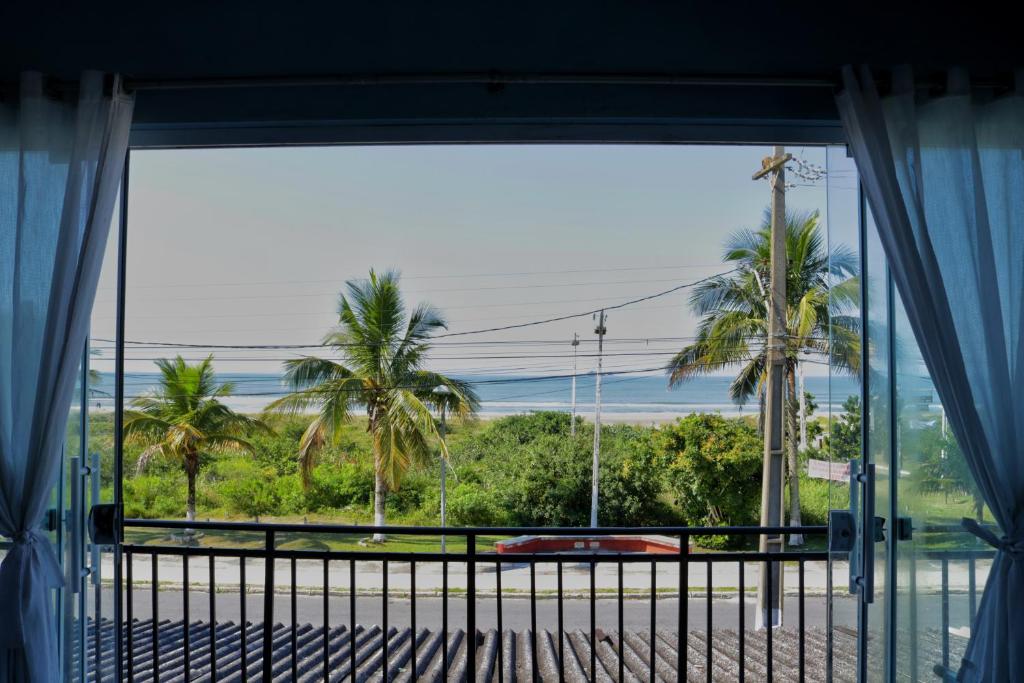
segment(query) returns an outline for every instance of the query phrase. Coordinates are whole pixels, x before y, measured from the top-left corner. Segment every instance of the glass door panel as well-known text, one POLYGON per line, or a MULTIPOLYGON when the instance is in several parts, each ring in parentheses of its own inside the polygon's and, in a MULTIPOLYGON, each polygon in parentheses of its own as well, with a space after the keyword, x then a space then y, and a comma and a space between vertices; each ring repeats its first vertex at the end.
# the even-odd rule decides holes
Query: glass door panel
POLYGON ((887 518, 890 501, 890 476, 893 458, 891 419, 892 387, 892 350, 890 342, 892 292, 885 258, 870 211, 862 202, 862 214, 864 223, 862 271, 866 346, 863 357, 865 377, 863 414, 865 439, 862 470, 867 473, 873 465, 873 476, 865 480, 865 501, 860 513, 861 532, 869 537, 864 546, 867 574, 860 618, 862 631, 860 659, 868 680, 885 680, 888 667, 887 637, 894 631, 891 619, 888 565, 890 554, 885 535, 876 535, 868 519, 872 510, 875 517, 887 518), (873 503, 869 504, 868 496, 873 496, 873 503))
MULTIPOLYGON (((856 168, 843 145, 827 147, 827 231, 831 278, 829 308, 831 316, 828 343, 833 353, 823 359, 828 361, 829 398, 824 411, 825 421, 820 452, 828 461, 828 489, 829 509, 849 509, 851 503, 848 473, 851 461, 860 455, 860 332, 859 255, 860 251, 859 208, 856 168)), ((830 634, 834 648, 849 652, 856 649, 857 619, 857 598, 850 591, 850 557, 838 554, 831 556, 829 594, 830 634)), ((808 461, 808 477, 813 472, 808 461)))
POLYGON ((89 370, 84 362, 80 367, 67 423, 60 480, 55 494, 56 510, 60 511, 61 524, 56 534, 57 547, 64 574, 64 588, 59 593, 58 605, 63 675, 65 681, 85 681, 85 671, 82 653, 86 630, 86 620, 84 586, 84 546, 86 511, 83 489, 84 479, 87 473, 82 454, 86 450, 85 431, 87 406, 83 392, 83 376, 89 370))
POLYGON ((889 273, 873 220, 865 207, 863 272, 864 320, 866 326, 865 449, 866 463, 874 465, 874 481, 867 484, 874 493, 875 516, 885 518, 884 531, 875 534, 873 546, 873 600, 861 606, 861 658, 867 680, 934 681, 939 668, 955 674, 966 645, 993 552, 960 527, 962 517, 974 517, 991 524, 992 517, 980 502, 961 453, 952 434, 889 273))
POLYGON ((895 589, 894 617, 899 627, 895 631, 895 673, 898 680, 923 681, 936 679, 936 666, 955 673, 967 644, 971 625, 993 552, 959 525, 964 516, 992 522, 971 480, 967 466, 946 421, 944 411, 933 386, 901 304, 896 300, 894 321, 895 417, 898 471, 894 509, 895 589))
MULTIPOLYGON (((827 220, 830 262, 830 320, 828 346, 829 394, 822 451, 828 463, 814 463, 820 471, 827 464, 829 480, 829 509, 859 511, 859 484, 854 487, 858 495, 852 495, 850 473, 859 471, 862 439, 863 354, 862 350, 863 300, 861 271, 862 267, 861 204, 855 164, 842 146, 828 147, 827 164, 828 214, 827 220)), ((854 576, 858 571, 861 554, 855 552, 848 554, 833 553, 830 562, 829 607, 830 621, 829 635, 832 653, 853 653, 858 651, 862 626, 861 600, 854 576)), ((836 676, 853 675, 856 666, 835 656, 831 670, 836 676)), ((808 477, 812 463, 808 461, 808 477)))
MULTIPOLYGON (((87 360, 86 389, 82 399, 86 401, 84 438, 86 446, 82 462, 85 468, 82 484, 83 506, 87 514, 94 505, 114 503, 114 450, 115 436, 113 427, 116 320, 116 282, 119 243, 118 236, 119 211, 115 209, 92 315, 87 360)), ((95 545, 87 532, 83 540, 84 565, 86 573, 82 596, 85 618, 85 661, 84 674, 90 681, 100 676, 113 680, 116 676, 115 652, 111 640, 117 592, 114 588, 114 560, 111 546, 95 545)))

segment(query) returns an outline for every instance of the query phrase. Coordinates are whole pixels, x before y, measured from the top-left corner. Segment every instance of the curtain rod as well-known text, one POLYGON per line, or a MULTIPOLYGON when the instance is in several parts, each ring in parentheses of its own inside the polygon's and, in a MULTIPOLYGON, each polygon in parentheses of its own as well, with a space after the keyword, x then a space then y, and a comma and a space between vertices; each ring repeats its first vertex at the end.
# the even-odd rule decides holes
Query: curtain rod
POLYGON ((333 87, 411 85, 482 85, 496 87, 507 85, 626 85, 731 87, 777 87, 823 89, 834 89, 839 85, 837 80, 791 77, 678 75, 664 74, 569 74, 529 73, 523 74, 484 73, 452 73, 448 74, 398 74, 390 75, 374 74, 352 75, 286 76, 268 76, 180 79, 123 79, 124 88, 129 91, 151 91, 280 87, 333 87))

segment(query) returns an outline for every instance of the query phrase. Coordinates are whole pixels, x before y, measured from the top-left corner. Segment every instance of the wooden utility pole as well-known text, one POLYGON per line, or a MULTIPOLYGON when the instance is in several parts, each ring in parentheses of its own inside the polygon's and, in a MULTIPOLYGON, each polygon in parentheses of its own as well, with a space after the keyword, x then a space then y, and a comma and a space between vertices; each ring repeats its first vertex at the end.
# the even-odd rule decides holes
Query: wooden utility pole
MULTIPOLYGON (((771 225, 768 327, 766 370, 763 474, 760 524, 766 527, 782 527, 784 523, 783 501, 784 481, 784 409, 786 306, 786 259, 785 164, 791 159, 782 146, 775 146, 773 156, 763 160, 761 169, 752 176, 755 181, 769 176, 771 187, 771 225)), ((774 628, 782 625, 783 603, 783 566, 781 562, 765 563, 760 577, 758 591, 758 608, 755 616, 756 628, 774 628)), ((760 536, 759 550, 763 553, 781 552, 784 547, 784 536, 780 534, 764 534, 760 536)))

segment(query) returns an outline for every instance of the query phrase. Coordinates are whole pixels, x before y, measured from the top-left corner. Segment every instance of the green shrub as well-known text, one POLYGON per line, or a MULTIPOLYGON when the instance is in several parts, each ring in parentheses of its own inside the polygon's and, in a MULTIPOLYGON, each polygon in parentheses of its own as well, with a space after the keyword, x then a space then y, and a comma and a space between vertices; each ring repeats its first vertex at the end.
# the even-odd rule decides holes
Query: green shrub
MULTIPOLYGON (((210 502, 218 502, 229 513, 248 516, 281 514, 281 499, 278 483, 279 479, 274 469, 263 465, 248 456, 220 457, 213 461, 199 482, 212 490, 207 497, 210 502)), ((198 489, 203 490, 202 484, 198 489)))
MULTIPOLYGON (((757 525, 760 503, 762 465, 761 441, 754 429, 744 422, 714 414, 695 414, 680 419, 658 431, 668 464, 668 483, 687 524, 697 526, 757 525)), ((701 545, 720 547, 741 543, 742 539, 711 537, 700 541, 701 545)))
POLYGON ((351 506, 365 506, 370 504, 374 486, 374 476, 372 468, 355 463, 343 463, 336 465, 322 464, 313 469, 309 488, 305 493, 305 506, 307 511, 315 511, 327 509, 340 509, 351 506))
POLYGON ((588 524, 591 486, 589 447, 579 439, 572 441, 561 435, 541 434, 521 447, 518 457, 513 452, 506 456, 508 464, 502 466, 502 485, 492 489, 509 513, 513 524, 527 526, 582 526, 588 524))
POLYGON ((131 518, 177 519, 185 517, 186 485, 184 474, 179 472, 178 477, 170 474, 160 475, 143 475, 125 478, 124 485, 125 516, 131 518))
POLYGON ((257 464, 266 469, 272 470, 275 475, 287 475, 296 473, 298 469, 298 438, 291 439, 285 434, 265 434, 259 433, 249 437, 249 441, 253 444, 255 451, 252 457, 257 464))
POLYGON ((306 497, 306 493, 302 487, 300 478, 298 474, 277 477, 277 487, 280 500, 279 506, 280 510, 280 514, 296 514, 308 512, 306 497))
MULTIPOLYGON (((464 519, 493 519, 497 523, 530 526, 580 526, 589 524, 590 509, 593 425, 579 425, 575 439, 571 438, 569 416, 563 413, 541 412, 502 418, 487 425, 475 436, 466 438, 451 454, 461 478, 459 483, 476 484, 476 490, 464 489, 470 509, 465 510, 464 519)), ((637 525, 665 523, 674 518, 661 500, 663 460, 651 437, 651 429, 624 425, 616 425, 602 428, 601 483, 599 491, 599 523, 605 525, 637 525)))
POLYGON ((402 480, 399 487, 395 490, 389 492, 386 497, 386 512, 404 514, 419 509, 423 503, 429 489, 439 487, 439 478, 434 478, 421 471, 410 471, 402 480))
MULTIPOLYGON (((827 480, 809 478, 804 474, 800 474, 800 492, 801 522, 805 525, 826 525, 828 521, 828 513, 830 509, 849 508, 849 485, 843 482, 831 482, 827 480)), ((789 510, 788 500, 785 509, 789 510)))
POLYGON ((843 462, 860 456, 861 446, 861 420, 862 410, 859 396, 851 395, 843 403, 843 413, 836 418, 830 421, 827 443, 832 459, 843 462))
POLYGON ((447 501, 447 516, 449 524, 456 526, 503 526, 508 524, 509 515, 507 511, 502 508, 491 492, 475 483, 461 482, 448 490, 447 501))
POLYGON ((247 516, 268 515, 276 515, 281 513, 281 499, 276 482, 273 478, 265 477, 263 478, 247 478, 231 480, 222 484, 219 488, 230 511, 247 516))
POLYGON ((665 485, 664 471, 667 459, 655 442, 652 429, 628 425, 615 425, 602 430, 601 477, 599 495, 599 524, 613 526, 635 526, 673 524, 679 520, 660 498, 665 485))

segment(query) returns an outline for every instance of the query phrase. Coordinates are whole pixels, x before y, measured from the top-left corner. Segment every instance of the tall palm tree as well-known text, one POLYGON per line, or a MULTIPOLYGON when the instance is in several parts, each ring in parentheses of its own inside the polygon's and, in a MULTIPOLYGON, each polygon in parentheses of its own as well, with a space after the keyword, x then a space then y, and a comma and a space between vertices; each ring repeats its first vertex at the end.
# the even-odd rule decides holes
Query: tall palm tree
POLYGON ((253 445, 243 437, 254 431, 270 432, 270 428, 260 420, 236 413, 220 401, 234 391, 233 383, 217 383, 213 367, 213 355, 196 364, 189 364, 179 355, 174 360, 162 359, 155 361, 161 374, 157 388, 148 395, 137 398, 132 403, 133 409, 125 411, 124 434, 126 441, 147 444, 137 463, 137 471, 141 472, 155 457, 160 456, 180 462, 186 475, 188 484, 186 515, 187 521, 194 521, 196 514, 196 478, 202 463, 202 457, 211 453, 235 450, 253 451, 253 445))
MULTIPOLYGON (((857 262, 854 253, 841 246, 829 252, 825 245, 817 211, 788 213, 786 229, 787 270, 786 275, 787 322, 785 333, 785 376, 788 406, 786 432, 791 507, 790 520, 795 527, 800 524, 798 461, 798 416, 796 380, 799 363, 813 362, 816 355, 841 371, 856 373, 859 369, 860 345, 859 338, 857 262)), ((670 387, 696 376, 739 366, 739 371, 730 388, 731 398, 741 405, 756 396, 760 401, 763 420, 770 259, 770 211, 766 211, 759 229, 737 231, 726 240, 724 261, 736 266, 732 272, 711 279, 696 288, 690 298, 690 309, 701 318, 695 341, 675 355, 667 366, 670 387)), ((803 542, 798 535, 790 539, 795 545, 803 542)))
MULTIPOLYGON (((299 456, 303 482, 307 484, 318 453, 328 443, 337 439, 356 406, 365 409, 368 420, 367 430, 372 436, 375 479, 374 494, 374 525, 385 525, 385 500, 388 492, 396 489, 410 466, 430 461, 433 441, 440 443, 443 457, 447 457, 447 449, 430 408, 444 402, 447 414, 460 419, 470 417, 478 407, 478 398, 467 383, 423 369, 431 335, 447 326, 440 312, 423 302, 407 313, 400 289, 398 272, 390 271, 379 274, 371 270, 368 279, 348 281, 338 307, 339 325, 324 337, 324 345, 336 352, 338 359, 311 357, 287 361, 285 377, 294 392, 268 405, 268 410, 299 412, 315 408, 318 413, 300 439, 299 456), (447 394, 432 391, 442 385, 449 387, 447 394)), ((383 534, 375 534, 374 541, 384 541, 383 534)))

